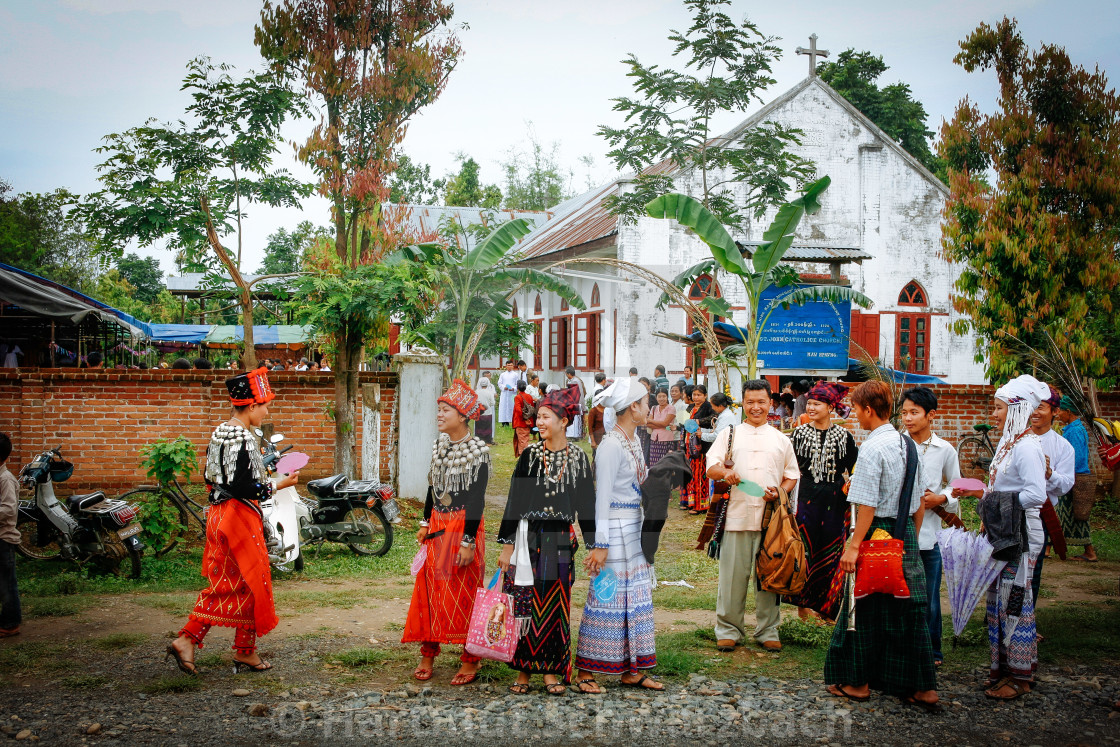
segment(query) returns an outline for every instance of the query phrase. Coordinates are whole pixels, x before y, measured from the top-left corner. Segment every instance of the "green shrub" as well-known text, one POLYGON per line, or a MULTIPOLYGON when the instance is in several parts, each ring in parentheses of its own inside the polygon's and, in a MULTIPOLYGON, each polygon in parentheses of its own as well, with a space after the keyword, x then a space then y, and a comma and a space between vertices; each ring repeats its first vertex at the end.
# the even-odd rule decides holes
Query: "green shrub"
POLYGON ((146 470, 148 476, 154 479, 161 485, 168 485, 178 477, 182 477, 184 482, 188 482, 190 477, 197 469, 197 455, 194 445, 184 437, 180 436, 175 439, 161 439, 140 448, 141 459, 140 466, 146 470))

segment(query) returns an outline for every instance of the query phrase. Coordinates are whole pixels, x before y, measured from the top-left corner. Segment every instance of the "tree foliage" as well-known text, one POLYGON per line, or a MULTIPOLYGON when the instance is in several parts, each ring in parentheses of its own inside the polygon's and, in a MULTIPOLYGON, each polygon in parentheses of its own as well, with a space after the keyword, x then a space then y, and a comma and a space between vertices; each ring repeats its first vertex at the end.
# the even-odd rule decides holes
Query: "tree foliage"
POLYGON ((303 112, 300 100, 271 73, 250 73, 242 79, 232 78, 230 65, 214 65, 205 57, 190 61, 183 86, 193 102, 185 109, 190 121, 159 124, 154 119, 141 126, 106 136, 98 152, 108 157, 98 167, 102 189, 86 197, 79 210, 98 237, 100 249, 119 257, 130 241, 145 246, 161 243, 178 252, 186 261, 214 269, 208 279, 216 288, 224 285, 225 276, 232 280, 245 327, 244 366, 256 367, 252 333, 253 317, 252 287, 241 277, 240 264, 245 206, 250 203, 297 207, 312 190, 282 169, 273 168, 273 159, 281 143, 280 126, 286 118, 303 112), (236 241, 236 251, 225 248, 222 238, 233 235, 236 241))
POLYGON ((164 289, 163 280, 163 274, 158 260, 153 257, 142 257, 135 253, 130 253, 119 258, 116 263, 120 276, 134 288, 136 299, 144 303, 153 303, 164 289))
POLYGON ((412 161, 408 155, 403 153, 398 156, 396 169, 389 175, 389 192, 388 201, 395 204, 434 204, 444 190, 446 179, 432 179, 430 165, 412 161))
MULTIPOLYGON (((449 28, 453 7, 441 0, 265 0, 254 40, 274 71, 294 79, 309 102, 323 115, 298 153, 318 177, 318 190, 331 203, 337 264, 322 271, 336 273, 333 279, 320 273, 318 281, 328 288, 344 282, 373 281, 376 269, 358 271, 361 265, 380 261, 396 245, 378 241, 381 206, 390 196, 389 177, 400 163, 396 153, 411 118, 440 95, 461 54, 459 41, 449 28)), ((367 335, 365 314, 371 313, 372 307, 348 304, 338 307, 357 315, 340 321, 331 331, 329 342, 334 351, 335 397, 335 470, 355 474, 355 411, 358 389, 357 373, 367 335)), ((376 299, 375 288, 360 293, 362 298, 376 299)))
POLYGON ((495 209, 501 206, 503 192, 495 185, 483 185, 480 178, 480 166, 473 158, 459 154, 460 168, 458 173, 449 176, 445 182, 444 201, 447 206, 476 207, 495 209))
POLYGON ((12 196, 11 185, 0 179, 0 261, 40 275, 85 293, 90 293, 103 265, 96 252, 96 248, 87 236, 84 225, 70 208, 76 197, 62 188, 46 194, 24 193, 12 196))
POLYGON ((684 60, 683 71, 643 64, 632 54, 626 61, 635 96, 615 98, 613 110, 625 115, 622 127, 600 126, 599 131, 611 147, 608 155, 619 169, 638 173, 629 193, 607 198, 606 205, 629 220, 645 215, 645 205, 656 197, 676 190, 673 172, 649 168, 665 162, 681 172, 696 174, 697 197, 722 225, 744 233, 750 220, 761 218, 767 208, 781 203, 792 187, 813 175, 812 164, 786 150, 799 142, 800 130, 771 122, 762 123, 729 139, 717 138, 711 130, 712 118, 725 112, 745 112, 751 105, 761 102, 763 92, 774 83, 770 67, 782 54, 773 37, 764 36, 749 19, 737 24, 722 10, 731 0, 684 0, 693 22, 685 32, 673 31, 669 38, 675 45, 673 55, 684 60))
POLYGON ((262 264, 258 274, 272 275, 296 273, 302 270, 306 254, 315 242, 331 239, 331 231, 324 227, 314 225, 311 221, 303 220, 291 231, 281 228, 269 235, 262 264))
POLYGON ((946 180, 944 161, 932 151, 930 145, 934 133, 927 128, 928 115, 922 103, 914 98, 909 84, 900 82, 881 87, 876 82, 889 67, 882 58, 867 51, 848 49, 841 53, 834 62, 822 62, 817 65, 817 75, 852 104, 939 178, 946 180))
POLYGON ((527 151, 516 148, 512 149, 502 165, 506 175, 505 207, 512 210, 545 211, 572 197, 571 185, 573 174, 572 169, 566 169, 561 165, 559 155, 559 143, 555 142, 547 149, 530 130, 527 151))
MULTIPOLYGON (((165 289, 161 289, 149 300, 142 299, 140 289, 134 285, 116 268, 112 268, 97 277, 89 294, 97 300, 143 321, 158 323, 174 323, 179 321, 182 310, 181 304, 165 289)), ((197 304, 192 304, 188 313, 194 312, 197 308, 197 304)))
POLYGON ((941 155, 947 159, 951 195, 944 212, 943 247, 949 259, 963 266, 953 305, 963 316, 955 329, 964 334, 970 327, 988 346, 988 371, 991 379, 1003 379, 1021 367, 1015 349, 1021 343, 1042 350, 1043 329, 1068 347, 1069 356, 1087 377, 1098 377, 1115 370, 1120 304, 1117 295, 1120 282, 1120 179, 1120 101, 1102 73, 1073 65, 1063 48, 1044 44, 1036 51, 1028 49, 1013 20, 1004 19, 994 27, 982 23, 962 44, 955 61, 969 72, 995 72, 1001 90, 997 110, 985 114, 966 97, 942 131, 941 155), (995 177, 990 187, 981 177, 985 173, 995 177))

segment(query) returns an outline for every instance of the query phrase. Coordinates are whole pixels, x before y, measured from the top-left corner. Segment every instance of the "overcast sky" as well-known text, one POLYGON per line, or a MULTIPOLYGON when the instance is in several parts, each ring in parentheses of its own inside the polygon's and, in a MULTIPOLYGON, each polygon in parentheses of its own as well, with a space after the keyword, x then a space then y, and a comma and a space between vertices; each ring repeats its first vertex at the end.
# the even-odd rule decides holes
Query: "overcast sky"
MULTIPOLYGON (((83 193, 97 188, 94 149, 104 135, 140 124, 150 116, 163 120, 180 117, 187 98, 178 90, 187 60, 203 54, 245 70, 262 66, 252 37, 261 4, 255 0, 0 0, 0 176, 18 191, 46 192, 62 186, 83 193)), ((609 99, 631 93, 621 60, 631 52, 647 63, 670 64, 669 29, 686 29, 689 18, 680 0, 461 0, 455 3, 455 20, 465 53, 443 96, 412 123, 404 142, 405 151, 441 175, 454 169, 456 153, 468 153, 481 163, 483 181, 501 182, 500 163, 512 148, 526 146, 529 126, 543 143, 559 142, 563 160, 576 170, 575 189, 615 176, 596 131, 599 124, 616 122, 609 99), (596 163, 590 175, 577 159, 590 154, 596 163)), ((1004 14, 1016 17, 1028 44, 1053 43, 1064 46, 1076 63, 1110 72, 1120 69, 1120 3, 1116 0, 930 0, 920 3, 891 0, 850 0, 844 3, 804 0, 798 3, 733 3, 731 16, 748 16, 786 52, 774 71, 778 82, 766 95, 772 100, 807 75, 808 58, 793 54, 815 31, 821 47, 835 55, 849 47, 882 55, 890 68, 880 83, 907 82, 929 111, 934 132, 965 94, 990 109, 996 91, 992 73, 968 75, 951 62, 960 41, 980 22, 996 23, 1004 14)), ((315 198, 301 211, 251 208, 245 236, 247 269, 257 268, 267 234, 305 219, 324 224, 330 219, 323 201, 315 198)), ((311 175, 285 150, 280 163, 310 181, 311 175)), ((746 115, 734 112, 718 125, 728 129, 746 115)), ((285 134, 297 140, 308 126, 295 124, 285 134)), ((166 268, 171 270, 170 253, 154 251, 166 268)))

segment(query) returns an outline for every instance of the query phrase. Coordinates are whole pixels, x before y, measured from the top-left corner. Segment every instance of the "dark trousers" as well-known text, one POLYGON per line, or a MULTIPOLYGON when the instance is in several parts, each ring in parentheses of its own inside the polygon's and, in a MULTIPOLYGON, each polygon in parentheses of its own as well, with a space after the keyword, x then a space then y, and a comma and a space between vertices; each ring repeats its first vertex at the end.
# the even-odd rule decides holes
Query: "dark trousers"
POLYGON ((935 662, 943 660, 942 649, 942 630, 941 597, 940 591, 942 576, 942 558, 939 546, 935 545, 931 550, 921 550, 920 553, 925 570, 928 604, 926 619, 935 662))
POLYGON ((0 629, 7 630, 18 628, 22 621, 19 595, 16 576, 16 545, 0 540, 0 629))
POLYGON ((1039 593, 1042 574, 1043 563, 1047 551, 1050 545, 1050 539, 1048 533, 1044 527, 1044 543, 1041 551, 1040 551, 1036 561, 1031 582, 1033 602, 1037 609, 1037 601, 1039 593))

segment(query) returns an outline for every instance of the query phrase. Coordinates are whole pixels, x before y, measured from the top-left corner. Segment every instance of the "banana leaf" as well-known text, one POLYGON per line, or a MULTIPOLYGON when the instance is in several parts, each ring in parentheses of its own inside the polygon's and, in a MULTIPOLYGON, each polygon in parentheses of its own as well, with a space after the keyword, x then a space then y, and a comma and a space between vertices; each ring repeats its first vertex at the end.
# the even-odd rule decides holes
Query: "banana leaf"
POLYGON ((515 219, 498 227, 464 257, 463 262, 463 268, 471 271, 489 269, 503 260, 520 239, 532 231, 526 219, 515 219))
POLYGON ((726 229, 712 213, 697 199, 677 193, 669 193, 654 199, 646 205, 647 214, 654 218, 673 218, 692 231, 709 246, 716 260, 723 269, 732 274, 742 276, 748 274, 750 270, 744 261, 741 251, 726 229))

